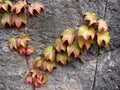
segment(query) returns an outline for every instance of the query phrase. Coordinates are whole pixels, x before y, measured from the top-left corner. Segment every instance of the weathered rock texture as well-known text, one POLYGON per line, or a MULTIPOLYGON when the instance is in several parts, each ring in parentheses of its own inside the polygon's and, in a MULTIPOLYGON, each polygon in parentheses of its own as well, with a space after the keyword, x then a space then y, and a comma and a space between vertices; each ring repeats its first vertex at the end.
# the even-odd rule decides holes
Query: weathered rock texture
MULTIPOLYGON (((111 40, 109 45, 107 47, 101 48, 101 51, 97 46, 93 46, 89 51, 83 53, 78 59, 74 60, 72 60, 72 62, 66 66, 58 65, 56 71, 55 69, 53 73, 48 73, 49 79, 48 83, 40 88, 34 88, 30 85, 25 83, 24 80, 24 76, 29 67, 26 66, 25 57, 19 56, 16 52, 12 52, 8 49, 7 44, 9 38, 19 36, 24 30, 24 28, 20 29, 21 30, 9 29, 4 29, 1 25, 0 28, 0 90, 120 90, 120 29, 120 0, 34 0, 36 1, 40 1, 44 4, 46 8, 46 12, 41 16, 34 17, 29 19, 28 28, 28 34, 31 36, 32 40, 31 44, 35 46, 36 50, 36 53, 32 55, 29 62, 31 62, 35 56, 39 55, 42 51, 43 49, 49 45, 52 45, 54 41, 60 34, 63 30, 70 27, 75 29, 76 31, 83 22, 82 19, 82 14, 86 12, 87 11, 93 11, 98 14, 99 18, 106 19, 109 25, 109 31, 111 36, 111 40), (83 63, 80 62, 82 61, 83 63)), ((29 2, 35 1, 33 0, 29 0, 29 2)))

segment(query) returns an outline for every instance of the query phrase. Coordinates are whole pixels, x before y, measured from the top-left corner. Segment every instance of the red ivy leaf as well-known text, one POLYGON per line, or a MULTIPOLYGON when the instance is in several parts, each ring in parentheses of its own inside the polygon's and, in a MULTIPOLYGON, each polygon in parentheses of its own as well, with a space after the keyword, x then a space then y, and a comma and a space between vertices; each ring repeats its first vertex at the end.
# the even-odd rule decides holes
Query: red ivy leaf
POLYGON ((28 83, 32 84, 37 87, 39 87, 43 84, 45 84, 48 80, 48 78, 46 74, 42 74, 35 70, 30 70, 30 71, 26 77, 25 81, 28 83))

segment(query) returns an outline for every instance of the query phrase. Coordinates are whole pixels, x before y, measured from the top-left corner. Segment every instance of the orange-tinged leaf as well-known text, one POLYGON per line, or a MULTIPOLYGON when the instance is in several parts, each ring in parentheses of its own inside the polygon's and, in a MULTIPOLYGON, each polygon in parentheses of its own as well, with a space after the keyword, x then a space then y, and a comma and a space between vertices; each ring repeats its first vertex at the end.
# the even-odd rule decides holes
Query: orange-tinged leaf
POLYGON ((42 68, 43 66, 43 61, 41 57, 36 57, 33 63, 33 68, 42 68))
POLYGON ((66 65, 68 61, 69 63, 70 61, 70 57, 66 54, 68 53, 57 53, 56 60, 56 61, 62 63, 60 64, 66 65))
POLYGON ((85 21, 89 21, 89 26, 96 22, 98 18, 96 14, 92 12, 88 12, 84 14, 84 19, 85 21))
POLYGON ((102 30, 107 31, 108 29, 108 25, 106 21, 101 19, 98 21, 98 30, 101 31, 102 30))
POLYGON ((35 2, 31 4, 28 8, 30 15, 34 15, 35 13, 36 12, 38 13, 36 14, 41 14, 41 12, 45 10, 45 9, 44 5, 38 2, 35 2))
POLYGON ((48 70, 50 72, 52 72, 55 67, 56 67, 56 63, 55 62, 43 61, 43 67, 41 69, 45 71, 48 70))
POLYGON ((27 16, 26 18, 25 14, 21 13, 17 15, 13 15, 12 18, 12 23, 13 27, 14 25, 18 28, 20 28, 22 24, 26 25, 27 23, 27 16))
POLYGON ((54 46, 48 46, 48 47, 44 49, 43 54, 45 59, 50 61, 54 61, 55 59, 55 51, 53 47, 54 46))
POLYGON ((17 49, 16 39, 15 38, 11 38, 8 43, 9 48, 12 50, 17 49))
POLYGON ((19 38, 17 39, 17 43, 20 47, 21 44, 22 47, 26 47, 27 43, 27 42, 31 40, 29 36, 25 34, 21 34, 19 38))
POLYGON ((4 0, 6 1, 1 1, 0 4, 0 11, 2 9, 6 11, 8 11, 8 7, 10 6, 11 8, 13 4, 12 3, 10 0, 4 0))
POLYGON ((63 44, 64 43, 66 43, 66 42, 70 45, 73 43, 75 35, 74 33, 74 29, 70 28, 65 30, 64 31, 61 35, 63 44))
POLYGON ((7 23, 11 28, 12 23, 11 22, 11 14, 9 13, 4 13, 1 20, 1 23, 4 27, 7 23))
POLYGON ((78 57, 80 53, 80 49, 78 45, 78 41, 76 40, 75 40, 72 45, 67 46, 67 53, 70 58, 71 54, 75 55, 74 56, 74 58, 77 58, 78 57))
POLYGON ((57 51, 57 52, 66 51, 66 45, 62 43, 62 42, 61 38, 59 38, 55 40, 54 47, 57 51))
POLYGON ((103 29, 102 31, 98 31, 97 34, 97 42, 99 46, 101 46, 103 42, 104 41, 107 46, 110 40, 110 35, 108 31, 105 32, 103 29))
POLYGON ((32 84, 37 87, 39 87, 44 84, 48 81, 48 78, 46 74, 39 73, 37 70, 32 69, 31 71, 30 69, 30 71, 26 77, 25 81, 28 83, 32 84))
POLYGON ((93 40, 95 36, 95 32, 94 28, 90 27, 89 29, 88 26, 84 25, 81 25, 79 29, 78 34, 79 38, 81 36, 83 36, 85 40, 87 40, 91 37, 93 40))
POLYGON ((88 51, 89 47, 90 49, 91 44, 94 44, 94 42, 91 38, 88 40, 86 40, 82 37, 78 37, 78 41, 79 47, 82 49, 85 45, 88 51))
POLYGON ((56 67, 56 63, 55 62, 51 62, 43 60, 42 59, 41 57, 36 57, 38 58, 35 58, 33 66, 35 68, 40 68, 42 70, 52 72, 55 67, 56 67))
POLYGON ((25 7, 27 3, 26 2, 21 0, 20 2, 20 0, 12 6, 11 11, 11 12, 15 12, 16 14, 20 13, 23 8, 24 10, 24 6, 25 7))

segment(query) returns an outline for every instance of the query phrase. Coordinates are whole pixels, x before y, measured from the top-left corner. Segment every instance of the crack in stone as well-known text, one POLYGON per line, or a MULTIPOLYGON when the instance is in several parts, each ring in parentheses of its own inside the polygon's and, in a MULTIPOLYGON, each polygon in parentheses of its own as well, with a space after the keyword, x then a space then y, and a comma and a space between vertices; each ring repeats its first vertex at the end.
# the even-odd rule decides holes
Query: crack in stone
MULTIPOLYGON (((96 65, 95 69, 94 78, 92 89, 92 90, 96 90, 95 89, 96 77, 98 64, 98 59, 96 59, 96 65)), ((104 20, 106 17, 107 8, 108 4, 108 0, 106 2, 106 4, 104 14, 104 20)), ((100 51, 101 49, 98 45, 98 55, 96 56, 100 56, 100 51)))
MULTIPOLYGON (((97 72, 98 60, 97 58, 96 60, 96 65, 95 70, 93 83, 92 90, 95 90, 96 76, 97 72)), ((100 47, 98 45, 98 49, 97 56, 101 55, 100 54, 100 47)))
POLYGON ((106 3, 104 15, 104 20, 106 18, 106 14, 108 5, 108 0, 106 0, 106 3))

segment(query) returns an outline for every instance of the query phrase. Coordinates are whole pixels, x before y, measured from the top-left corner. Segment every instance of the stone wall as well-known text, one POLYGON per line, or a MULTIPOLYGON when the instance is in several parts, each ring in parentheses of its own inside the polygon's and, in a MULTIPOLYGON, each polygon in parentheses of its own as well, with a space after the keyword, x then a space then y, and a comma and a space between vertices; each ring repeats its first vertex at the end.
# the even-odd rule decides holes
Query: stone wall
POLYGON ((73 28, 77 31, 80 25, 83 23, 82 18, 82 14, 88 11, 92 11, 98 14, 99 17, 106 20, 108 22, 109 26, 109 31, 111 36, 111 40, 109 45, 105 47, 100 49, 96 46, 90 47, 92 48, 88 51, 83 53, 78 59, 74 60, 69 64, 67 66, 59 65, 56 67, 58 68, 53 71, 53 73, 48 73, 49 79, 48 83, 44 85, 40 88, 35 88, 30 85, 25 83, 24 80, 24 76, 28 68, 26 65, 25 59, 26 58, 19 55, 15 52, 11 52, 8 48, 7 43, 9 38, 19 36, 24 30, 24 28, 18 29, 20 30, 14 29, 10 29, 4 28, 0 25, 0 90, 120 90, 120 29, 120 0, 27 0, 30 2, 35 1, 39 1, 43 3, 45 5, 46 9, 45 13, 40 16, 34 17, 29 19, 28 28, 28 33, 32 39, 32 40, 31 44, 35 47, 36 51, 36 53, 31 56, 29 62, 32 62, 33 59, 42 52, 43 49, 48 46, 53 44, 55 39, 59 36, 62 31, 67 28, 73 28))

